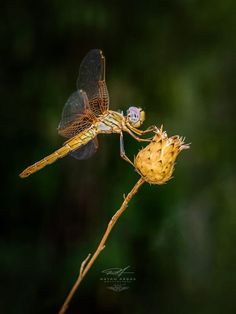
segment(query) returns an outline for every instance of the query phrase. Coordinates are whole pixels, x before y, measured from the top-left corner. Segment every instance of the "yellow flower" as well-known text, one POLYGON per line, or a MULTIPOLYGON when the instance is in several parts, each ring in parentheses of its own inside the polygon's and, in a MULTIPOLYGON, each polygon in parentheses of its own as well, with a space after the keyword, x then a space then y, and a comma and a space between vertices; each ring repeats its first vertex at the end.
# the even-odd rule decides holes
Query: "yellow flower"
POLYGON ((149 145, 148 145, 139 152, 135 158, 134 163, 136 169, 143 178, 146 181, 151 184, 156 184, 160 185, 165 183, 172 178, 172 174, 174 169, 175 161, 179 153, 183 150, 189 148, 189 144, 184 144, 184 138, 178 136, 178 135, 168 138, 167 134, 161 126, 161 129, 157 129, 155 135, 149 145))

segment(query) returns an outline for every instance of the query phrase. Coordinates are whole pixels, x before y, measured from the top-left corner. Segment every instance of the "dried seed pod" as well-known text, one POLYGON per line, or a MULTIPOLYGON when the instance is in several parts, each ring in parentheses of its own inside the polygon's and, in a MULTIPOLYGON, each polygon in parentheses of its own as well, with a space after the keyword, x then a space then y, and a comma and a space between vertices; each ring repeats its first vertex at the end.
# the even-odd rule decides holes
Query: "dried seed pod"
POLYGON ((181 151, 189 148, 189 144, 184 144, 184 138, 177 136, 178 135, 168 138, 167 133, 162 129, 157 129, 155 135, 149 145, 148 145, 140 151, 135 158, 134 163, 136 169, 140 174, 144 180, 151 184, 156 184, 160 185, 166 183, 170 179, 171 179, 174 168, 176 158, 181 151))

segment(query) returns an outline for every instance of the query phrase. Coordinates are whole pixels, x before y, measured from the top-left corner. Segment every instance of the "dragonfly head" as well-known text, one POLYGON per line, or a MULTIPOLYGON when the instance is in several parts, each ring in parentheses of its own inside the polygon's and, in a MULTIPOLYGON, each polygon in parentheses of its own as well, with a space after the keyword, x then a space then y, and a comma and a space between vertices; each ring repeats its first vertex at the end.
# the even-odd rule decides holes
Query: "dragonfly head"
POLYGON ((127 122, 133 127, 138 128, 142 125, 145 119, 145 111, 140 108, 131 106, 127 111, 127 114, 126 119, 127 117, 127 122))

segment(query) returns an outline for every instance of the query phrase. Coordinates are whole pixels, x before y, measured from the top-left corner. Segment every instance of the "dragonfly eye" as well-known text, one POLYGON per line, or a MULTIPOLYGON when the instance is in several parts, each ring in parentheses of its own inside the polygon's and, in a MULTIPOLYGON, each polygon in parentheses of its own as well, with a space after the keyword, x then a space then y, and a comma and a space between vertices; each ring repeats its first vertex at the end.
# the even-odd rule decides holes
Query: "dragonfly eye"
POLYGON ((133 126, 137 128, 140 127, 143 122, 144 119, 143 118, 142 112, 143 112, 141 108, 134 107, 130 107, 127 111, 127 116, 129 123, 133 126))
POLYGON ((130 107, 127 111, 127 115, 129 119, 129 120, 131 123, 135 123, 139 121, 140 115, 140 110, 138 108, 134 107, 130 107))

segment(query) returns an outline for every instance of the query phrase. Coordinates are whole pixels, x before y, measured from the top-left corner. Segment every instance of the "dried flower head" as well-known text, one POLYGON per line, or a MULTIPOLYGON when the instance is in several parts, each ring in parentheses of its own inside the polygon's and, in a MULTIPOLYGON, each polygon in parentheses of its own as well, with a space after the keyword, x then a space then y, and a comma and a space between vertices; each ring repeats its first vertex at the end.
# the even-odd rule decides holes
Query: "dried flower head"
POLYGON ((156 133, 149 145, 148 145, 140 151, 135 158, 134 163, 136 169, 140 174, 144 180, 151 184, 156 184, 160 185, 165 183, 172 178, 172 174, 174 169, 175 161, 179 153, 183 150, 189 148, 189 144, 184 144, 184 138, 180 137, 177 135, 168 138, 167 134, 162 127, 156 130, 156 133))

